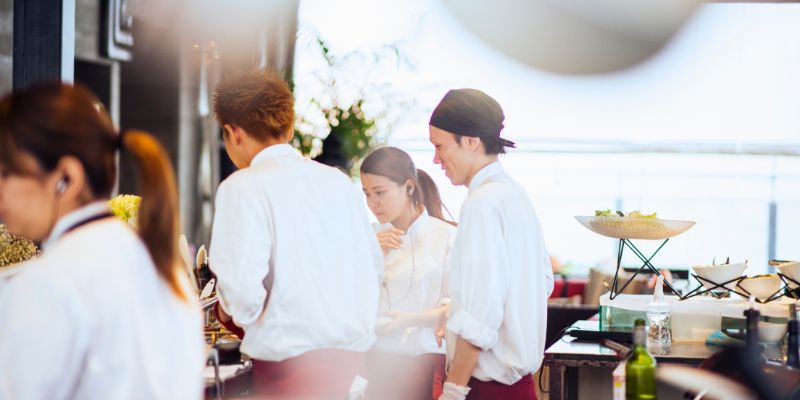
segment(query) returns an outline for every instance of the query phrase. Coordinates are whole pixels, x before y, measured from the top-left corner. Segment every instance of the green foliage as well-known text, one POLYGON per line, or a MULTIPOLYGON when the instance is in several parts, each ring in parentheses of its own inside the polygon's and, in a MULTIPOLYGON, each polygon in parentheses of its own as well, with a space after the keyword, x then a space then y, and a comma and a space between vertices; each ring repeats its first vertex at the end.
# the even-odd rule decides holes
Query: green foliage
POLYGON ((305 133, 299 129, 295 128, 294 136, 291 143, 301 154, 307 157, 312 157, 316 155, 316 150, 321 142, 319 138, 312 133, 305 133))

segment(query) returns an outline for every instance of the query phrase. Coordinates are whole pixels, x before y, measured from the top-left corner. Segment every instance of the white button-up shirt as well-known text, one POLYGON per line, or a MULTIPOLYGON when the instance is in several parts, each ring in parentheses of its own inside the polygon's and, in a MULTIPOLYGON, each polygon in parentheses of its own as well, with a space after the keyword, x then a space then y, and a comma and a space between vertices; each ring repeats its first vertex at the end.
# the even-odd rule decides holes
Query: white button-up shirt
MULTIPOLYGON (((390 312, 399 312, 418 313, 435 308, 444 296, 446 272, 446 260, 452 247, 456 230, 455 226, 436 218, 431 217, 424 211, 401 236, 402 244, 400 248, 388 250, 384 258, 384 278, 381 294, 380 311, 384 315, 390 312)), ((433 322, 430 326, 414 327, 379 334, 374 350, 413 355, 432 353, 445 354, 445 348, 437 345, 435 338, 433 322)), ((391 224, 375 224, 376 232, 391 227, 391 224)))
POLYGON ((378 313, 379 291, 383 267, 381 252, 360 193, 348 177, 338 170, 304 158, 288 144, 269 146, 256 155, 250 166, 233 173, 218 187, 210 253, 210 267, 217 276, 219 299, 223 308, 246 333, 240 350, 257 360, 280 361, 312 350, 330 348, 358 351, 367 351, 375 341, 374 326, 378 313))
POLYGON ((157 273, 147 249, 135 233, 121 221, 111 218, 94 221, 65 233, 74 224, 107 211, 105 202, 88 205, 61 218, 44 244, 43 255, 19 267, 0 284, 0 313, 3 327, 0 331, 0 399, 201 399, 203 386, 202 370, 205 364, 205 345, 202 334, 202 319, 196 299, 181 300, 157 273))
POLYGON ((449 292, 451 299, 451 314, 447 322, 448 338, 448 355, 451 359, 456 334, 482 350, 472 376, 483 381, 493 380, 510 385, 539 368, 543 357, 546 325, 547 299, 553 289, 553 276, 539 221, 526 191, 505 173, 499 162, 495 162, 480 170, 470 181, 468 198, 461 208, 459 226, 450 260, 449 292))

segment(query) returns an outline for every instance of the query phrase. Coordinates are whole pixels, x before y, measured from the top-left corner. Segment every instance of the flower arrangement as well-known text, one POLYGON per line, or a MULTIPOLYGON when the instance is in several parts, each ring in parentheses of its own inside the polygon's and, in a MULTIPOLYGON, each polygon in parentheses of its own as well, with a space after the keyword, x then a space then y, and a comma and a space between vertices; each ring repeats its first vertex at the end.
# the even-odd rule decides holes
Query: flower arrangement
POLYGON ((113 214, 128 224, 134 230, 138 229, 138 213, 141 200, 141 196, 131 195, 120 195, 108 201, 108 204, 113 214))
MULTIPOLYGON (((397 73, 412 65, 402 53, 398 45, 391 44, 370 50, 357 50, 345 53, 332 51, 326 41, 317 36, 308 40, 307 46, 320 56, 322 68, 317 68, 307 71, 295 71, 293 85, 298 82, 303 91, 294 90, 297 104, 299 108, 292 144, 305 156, 326 164, 339 167, 351 176, 357 176, 361 160, 370 152, 385 142, 394 125, 410 115, 414 103, 388 83, 384 74, 393 72, 397 73), (382 71, 375 75, 366 76, 364 71, 382 71)), ((298 40, 302 44, 305 35, 301 34, 298 40)))
POLYGON ((4 224, 0 224, 0 268, 29 260, 38 254, 38 248, 34 243, 27 239, 12 235, 8 231, 4 224))

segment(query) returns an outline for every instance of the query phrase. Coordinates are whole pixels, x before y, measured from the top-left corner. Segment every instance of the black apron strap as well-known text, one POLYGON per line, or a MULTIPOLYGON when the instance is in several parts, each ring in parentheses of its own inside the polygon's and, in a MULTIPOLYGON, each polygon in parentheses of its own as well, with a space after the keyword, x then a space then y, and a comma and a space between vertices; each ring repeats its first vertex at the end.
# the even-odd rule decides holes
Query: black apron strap
POLYGON ((80 221, 72 225, 63 232, 62 236, 80 227, 91 223, 100 220, 113 217, 115 216, 109 212, 103 212, 80 221))

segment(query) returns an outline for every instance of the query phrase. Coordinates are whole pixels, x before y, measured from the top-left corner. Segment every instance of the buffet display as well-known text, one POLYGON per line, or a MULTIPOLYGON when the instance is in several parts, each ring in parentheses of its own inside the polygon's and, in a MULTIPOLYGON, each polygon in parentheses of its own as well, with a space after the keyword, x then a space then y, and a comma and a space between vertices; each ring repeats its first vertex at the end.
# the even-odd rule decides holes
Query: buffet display
MULTIPOLYGON (((594 216, 575 216, 577 220, 588 229, 603 236, 619 239, 616 270, 610 289, 610 296, 612 300, 626 289, 639 274, 646 270, 660 277, 660 271, 654 267, 651 261, 672 237, 679 235, 694 226, 694 221, 669 220, 657 218, 656 213, 644 214, 636 210, 626 214, 620 211, 613 213, 609 210, 597 210, 594 216), (620 286, 619 278, 623 254, 627 247, 643 264, 620 286), (646 255, 634 244, 633 240, 661 240, 662 242, 652 254, 646 255)), ((666 280, 663 284, 675 293, 679 292, 666 280)))
MULTIPOLYGON (((579 216, 575 217, 584 227, 603 236, 619 239, 616 270, 610 289, 609 299, 613 300, 630 284, 639 273, 646 270, 660 277, 662 273, 653 265, 652 260, 670 239, 686 231, 695 225, 695 221, 659 219, 656 213, 644 214, 637 210, 626 213, 608 210, 596 210, 594 216, 579 216), (623 283, 619 283, 622 256, 625 249, 630 249, 643 264, 623 283), (662 242, 652 254, 646 256, 631 240, 661 240, 662 242)), ((780 262, 776 263, 777 273, 746 276, 747 261, 731 264, 729 259, 723 264, 693 265, 691 275, 698 283, 698 287, 685 291, 676 290, 668 281, 663 282, 676 296, 679 301, 702 295, 708 295, 717 299, 726 298, 733 294, 746 299, 753 297, 757 303, 769 303, 787 296, 798 301, 797 290, 800 286, 800 262, 780 262)))

